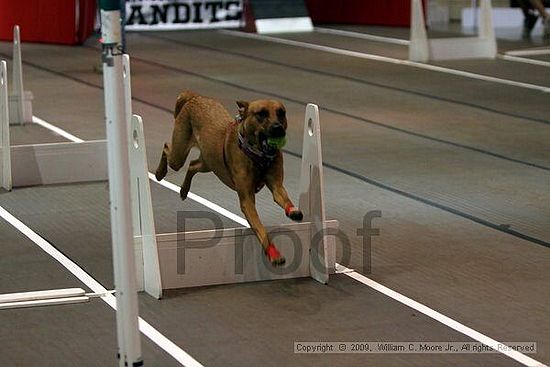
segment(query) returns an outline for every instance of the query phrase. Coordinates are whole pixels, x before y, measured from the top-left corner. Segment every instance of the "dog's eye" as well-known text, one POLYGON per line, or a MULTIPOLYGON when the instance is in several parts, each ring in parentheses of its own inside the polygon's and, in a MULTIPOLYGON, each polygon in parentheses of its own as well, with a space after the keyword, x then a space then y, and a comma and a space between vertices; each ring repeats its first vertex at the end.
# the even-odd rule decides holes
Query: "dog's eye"
POLYGON ((278 108, 280 109, 277 109, 276 113, 279 120, 281 120, 281 121, 285 119, 286 111, 282 108, 278 108))
POLYGON ((266 109, 262 109, 256 113, 257 117, 260 119, 265 119, 269 117, 269 111, 266 110, 266 109))

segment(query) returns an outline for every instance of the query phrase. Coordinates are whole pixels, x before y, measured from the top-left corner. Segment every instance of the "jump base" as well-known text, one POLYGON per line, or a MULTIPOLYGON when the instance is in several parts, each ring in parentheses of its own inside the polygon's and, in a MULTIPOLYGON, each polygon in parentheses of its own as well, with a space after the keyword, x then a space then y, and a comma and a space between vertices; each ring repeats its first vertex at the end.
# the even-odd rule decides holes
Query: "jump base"
MULTIPOLYGON (((170 289, 260 281, 307 277, 311 276, 310 266, 324 267, 324 263, 318 265, 310 261, 310 246, 319 246, 320 243, 312 244, 311 223, 291 223, 267 228, 278 248, 286 259, 285 265, 280 267, 274 267, 268 262, 256 237, 252 230, 248 228, 237 228, 173 233, 157 235, 157 242, 163 289, 170 289)), ((335 230, 338 226, 337 221, 327 221, 326 226, 335 230)), ((334 257, 329 266, 334 270, 334 257)), ((141 252, 136 248, 136 253, 141 252)))

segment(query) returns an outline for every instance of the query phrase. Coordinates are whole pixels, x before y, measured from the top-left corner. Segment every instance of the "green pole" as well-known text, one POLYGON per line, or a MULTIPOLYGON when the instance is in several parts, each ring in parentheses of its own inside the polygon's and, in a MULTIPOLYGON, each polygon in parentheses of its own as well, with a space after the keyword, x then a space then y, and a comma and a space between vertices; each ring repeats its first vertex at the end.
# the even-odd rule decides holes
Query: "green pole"
POLYGON ((120 1, 118 0, 100 0, 100 7, 102 10, 109 11, 116 10, 120 10, 120 1))

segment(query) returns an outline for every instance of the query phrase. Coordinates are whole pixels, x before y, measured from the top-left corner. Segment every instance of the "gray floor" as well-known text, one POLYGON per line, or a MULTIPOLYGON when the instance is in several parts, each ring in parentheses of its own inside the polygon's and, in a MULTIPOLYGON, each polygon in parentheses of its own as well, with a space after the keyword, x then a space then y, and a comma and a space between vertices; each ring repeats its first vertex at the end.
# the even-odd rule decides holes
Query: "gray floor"
MULTIPOLYGON (((328 216, 339 220, 351 243, 351 267, 362 270, 362 241, 355 233, 367 211, 382 210, 382 218, 374 220, 382 235, 373 238, 371 278, 499 341, 537 341, 539 351, 531 357, 550 364, 550 322, 548 318, 550 261, 549 200, 546 183, 550 180, 550 108, 547 95, 536 91, 401 66, 203 31, 128 34, 128 49, 132 57, 133 109, 144 117, 149 167, 154 171, 163 142, 170 136, 175 95, 184 88, 220 99, 233 113, 236 99, 279 98, 285 103, 289 116, 289 143, 285 153, 286 185, 295 198, 299 176, 304 103, 318 103, 321 111, 328 216)), ((341 274, 325 287, 307 279, 172 291, 162 302, 140 295, 140 315, 204 365, 331 365, 335 364, 389 366, 511 366, 519 364, 501 355, 294 355, 291 348, 296 340, 451 341, 469 338, 341 274)), ((0 195, 0 204, 61 250, 107 288, 113 287, 106 183, 17 189, 0 195)), ((34 311, 8 311, 1 314, 0 361, 5 366, 32 365, 47 360, 50 365, 110 365, 115 349, 114 313, 100 302, 87 305, 58 307, 34 311)), ((98 45, 91 39, 85 47, 72 48, 48 45, 24 45, 25 86, 35 94, 34 114, 84 139, 104 138, 102 82, 98 45)), ((3 236, 0 263, 6 275, 0 278, 0 292, 76 286, 78 282, 5 222, 0 223, 3 236)), ((545 67, 501 61, 470 60, 440 63, 446 67, 549 87, 550 75, 545 67)), ((405 59, 406 47, 317 33, 280 36, 305 42, 405 59)), ((203 209, 189 200, 181 204, 178 195, 152 183, 156 225, 159 232, 174 231, 176 211, 203 209)), ((210 175, 196 175, 192 191, 238 214, 236 196, 210 175)), ((37 125, 12 128, 11 135, 14 144, 60 140, 37 125)), ((266 191, 257 200, 263 221, 268 224, 285 220, 266 191)), ((145 365, 175 365, 175 361, 148 342, 144 344, 145 365)), ((353 27, 357 31, 403 38, 401 30, 353 27)), ((528 48, 534 45, 506 40, 499 45, 501 50, 528 48)), ((10 44, 0 42, 0 56, 10 55, 10 44)), ((168 180, 180 184, 183 173, 170 173, 168 180)))

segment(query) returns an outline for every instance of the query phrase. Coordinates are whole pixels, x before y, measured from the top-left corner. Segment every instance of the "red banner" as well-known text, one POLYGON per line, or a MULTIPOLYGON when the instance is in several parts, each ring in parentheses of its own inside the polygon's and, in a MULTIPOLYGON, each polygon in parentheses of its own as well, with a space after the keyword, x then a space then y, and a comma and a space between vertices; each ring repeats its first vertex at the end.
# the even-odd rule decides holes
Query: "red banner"
POLYGON ((23 42, 38 42, 68 44, 80 44, 92 33, 96 11, 96 0, 21 0, 17 1, 11 0, 0 0, 0 40, 13 40, 13 25, 19 25, 21 30, 21 38, 23 42))

